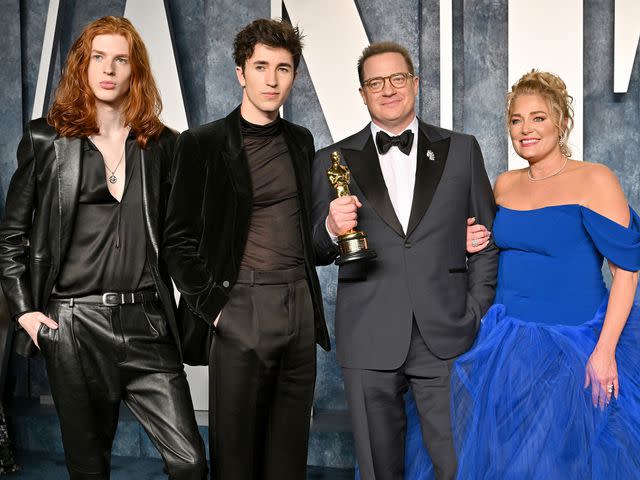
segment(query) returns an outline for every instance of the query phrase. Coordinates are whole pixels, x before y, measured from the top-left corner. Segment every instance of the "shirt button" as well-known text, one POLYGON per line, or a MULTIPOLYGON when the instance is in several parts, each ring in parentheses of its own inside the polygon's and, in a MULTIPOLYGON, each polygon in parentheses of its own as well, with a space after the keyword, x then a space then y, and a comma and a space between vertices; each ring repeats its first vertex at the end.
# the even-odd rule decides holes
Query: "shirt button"
POLYGON ((226 280, 222 282, 222 286, 225 288, 228 288, 230 284, 229 281, 226 280))
POLYGON ((412 244, 410 243, 412 242, 406 241, 404 245, 407 249, 411 248, 412 244))

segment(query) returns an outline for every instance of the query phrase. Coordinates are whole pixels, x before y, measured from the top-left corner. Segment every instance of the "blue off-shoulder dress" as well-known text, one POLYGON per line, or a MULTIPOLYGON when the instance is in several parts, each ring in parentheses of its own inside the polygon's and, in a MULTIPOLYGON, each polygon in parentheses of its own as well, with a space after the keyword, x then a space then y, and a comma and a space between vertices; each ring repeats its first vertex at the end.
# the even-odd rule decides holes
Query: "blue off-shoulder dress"
MULTIPOLYGON (((455 363, 452 373, 452 422, 459 467, 458 479, 507 480, 554 479, 640 479, 640 306, 635 302, 619 341, 616 352, 620 391, 618 397, 602 410, 593 406, 590 389, 584 389, 586 363, 597 342, 607 308, 608 294, 602 275, 603 258, 625 270, 640 270, 640 218, 632 209, 630 225, 626 228, 581 205, 559 205, 524 211, 499 207, 494 224, 494 240, 501 250, 495 303, 484 317, 475 345, 455 363)), ((433 479, 433 470, 420 438, 418 418, 408 403, 408 436, 405 479, 433 479)))

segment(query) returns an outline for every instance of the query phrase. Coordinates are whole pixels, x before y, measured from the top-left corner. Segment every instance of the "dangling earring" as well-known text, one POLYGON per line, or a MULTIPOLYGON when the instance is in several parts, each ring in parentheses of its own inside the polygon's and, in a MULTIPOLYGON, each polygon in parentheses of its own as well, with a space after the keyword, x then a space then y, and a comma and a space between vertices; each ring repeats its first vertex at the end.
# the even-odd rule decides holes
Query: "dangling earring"
POLYGON ((559 137, 559 139, 558 143, 561 154, 565 156, 566 157, 570 157, 568 149, 562 137, 559 137))

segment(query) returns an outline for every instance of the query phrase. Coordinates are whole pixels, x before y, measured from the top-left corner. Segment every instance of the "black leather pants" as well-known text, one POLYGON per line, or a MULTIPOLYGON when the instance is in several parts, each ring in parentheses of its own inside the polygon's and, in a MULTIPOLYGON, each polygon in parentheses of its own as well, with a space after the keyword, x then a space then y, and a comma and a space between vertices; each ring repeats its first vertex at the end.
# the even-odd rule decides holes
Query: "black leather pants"
POLYGON ((201 480, 206 478, 207 470, 203 442, 199 435, 185 373, 175 344, 159 303, 149 303, 109 307, 98 305, 76 304, 72 307, 68 300, 51 301, 47 312, 60 326, 55 331, 42 324, 38 333, 38 341, 45 359, 54 402, 60 421, 67 466, 71 479, 108 479, 110 475, 110 460, 112 443, 117 428, 120 400, 124 401, 139 421, 162 456, 170 478, 178 480, 201 480))
POLYGON ((302 279, 278 284, 269 284, 274 279, 265 274, 253 284, 239 280, 222 312, 212 349, 209 367, 210 395, 210 443, 211 467, 214 480, 306 480, 307 447, 316 370, 316 353, 312 302, 303 268, 302 279))

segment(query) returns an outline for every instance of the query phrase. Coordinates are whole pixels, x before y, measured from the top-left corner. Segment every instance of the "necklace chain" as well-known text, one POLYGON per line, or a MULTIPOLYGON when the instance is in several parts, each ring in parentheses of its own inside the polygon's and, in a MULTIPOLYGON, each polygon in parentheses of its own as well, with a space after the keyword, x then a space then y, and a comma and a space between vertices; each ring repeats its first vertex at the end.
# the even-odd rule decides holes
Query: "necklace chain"
POLYGON ((541 181, 555 176, 559 174, 564 170, 567 165, 568 161, 568 157, 563 155, 565 159, 561 167, 556 171, 550 174, 540 178, 534 178, 531 173, 531 167, 528 168, 527 173, 528 179, 531 181, 541 181))
MULTIPOLYGON (((120 158, 114 169, 111 169, 106 162, 103 155, 103 162, 110 175, 107 180, 112 184, 114 184, 119 180, 115 174, 119 167, 123 161, 125 156, 126 146, 126 140, 125 140, 120 158)), ((95 144, 93 136, 89 136, 89 139, 95 144)), ((127 131, 130 130, 130 127, 127 127, 127 131)), ((128 137, 128 131, 127 134, 128 137)))

